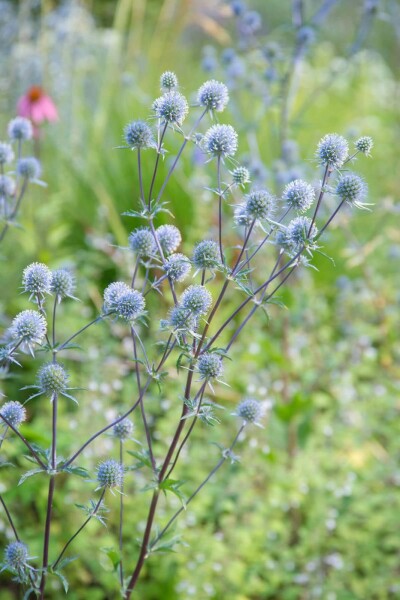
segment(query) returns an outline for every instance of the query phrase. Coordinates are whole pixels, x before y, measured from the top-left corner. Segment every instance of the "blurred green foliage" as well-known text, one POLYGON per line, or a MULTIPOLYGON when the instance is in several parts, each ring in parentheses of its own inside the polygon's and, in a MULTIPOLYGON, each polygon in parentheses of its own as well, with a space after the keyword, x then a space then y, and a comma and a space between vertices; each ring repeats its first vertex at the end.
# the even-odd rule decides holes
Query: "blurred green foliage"
MULTIPOLYGON (((240 463, 225 466, 182 516, 172 535, 182 533, 185 544, 170 554, 156 554, 147 561, 137 596, 147 600, 202 599, 241 600, 384 600, 400 596, 398 516, 400 508, 399 346, 398 327, 400 235, 398 229, 398 64, 394 59, 398 45, 394 30, 379 19, 364 50, 340 69, 337 77, 292 128, 304 161, 311 161, 317 140, 328 131, 374 137, 373 158, 356 163, 368 181, 373 209, 371 214, 345 212, 325 241, 324 250, 335 259, 335 267, 320 256, 315 262, 319 270, 306 272, 280 294, 288 310, 274 306, 234 351, 226 376, 230 388, 217 387, 217 402, 225 406, 221 426, 209 431, 200 424, 178 470, 188 496, 219 459, 215 441, 229 444, 235 430, 229 414, 244 393, 272 400, 266 429, 248 431, 238 450, 240 463)), ((166 68, 176 71, 187 95, 206 78, 199 63, 204 42, 230 46, 232 34, 222 19, 212 27, 200 3, 176 2, 119 1, 86 3, 100 23, 73 32, 72 43, 54 43, 45 30, 32 51, 41 53, 49 83, 53 81, 51 58, 63 71, 65 87, 51 89, 60 107, 61 123, 45 131, 40 150, 48 189, 32 192, 24 208, 21 229, 11 231, 2 249, 1 313, 5 325, 16 312, 26 308, 26 299, 18 294, 22 268, 35 259, 55 266, 73 263, 77 274, 80 305, 66 304, 60 328, 64 335, 84 324, 101 307, 101 291, 107 283, 131 272, 130 257, 116 246, 125 246, 134 222, 120 215, 136 202, 136 167, 132 154, 112 149, 120 143, 123 124, 134 118, 147 118, 151 99, 158 94, 158 75, 166 68)), ((97 431, 121 406, 128 405, 134 391, 129 378, 131 365, 126 358, 126 332, 115 323, 111 337, 103 323, 82 342, 85 351, 69 353, 73 381, 86 388, 78 406, 61 406, 60 454, 67 453, 88 430, 97 431)), ((110 516, 107 530, 92 522, 73 550, 81 556, 65 570, 71 584, 70 599, 113 599, 116 579, 109 549, 116 548, 116 521, 110 516)), ((202 180, 188 150, 166 193, 188 248, 203 235, 203 224, 210 212, 210 200, 202 186, 212 184, 211 166, 202 180)), ((43 542, 37 531, 44 517, 47 494, 46 478, 39 475, 17 488, 17 470, 3 468, 0 486, 34 556, 41 556, 43 542)), ((353 2, 333 13, 327 40, 320 40, 303 68, 296 101, 300 107, 316 82, 323 82, 329 65, 340 49, 363 2, 353 2)), ((84 498, 80 479, 59 479, 54 505, 55 517, 51 543, 58 548, 84 516, 73 504, 90 500, 90 485, 84 498)), ((138 503, 126 502, 126 569, 132 569, 147 510, 141 490, 147 481, 140 472, 127 482, 127 493, 137 493, 138 503)), ((156 427, 156 452, 161 454, 171 433, 171 416, 179 413, 173 380, 160 397, 155 387, 148 398, 152 427, 156 427)), ((31 422, 21 430, 29 440, 49 446, 48 405, 41 399, 28 404, 31 422)), ((280 156, 275 109, 256 128, 261 157, 269 165, 280 156)), ((24 373, 14 368, 2 387, 10 399, 20 398, 19 387, 31 382, 41 358, 24 361, 24 373)), ((288 6, 276 1, 260 5, 273 32, 289 20, 288 6)), ((12 86, 1 98, 8 111, 2 117, 3 130, 23 82, 9 73, 12 86)), ((92 457, 118 452, 110 439, 98 440, 82 465, 92 468, 92 457)), ((15 440, 6 442, 7 456, 18 466, 24 466, 22 445, 15 440)), ((156 519, 161 528, 180 501, 168 496, 156 519)), ((246 89, 237 92, 244 123, 252 108, 246 89)), ((2 599, 17 598, 18 594, 2 573, 2 599)), ((167 147, 173 157, 180 139, 171 135, 167 147)), ((53 579, 54 598, 61 597, 60 583, 53 579)), ((160 182, 168 167, 168 156, 159 172, 160 182)), ((151 169, 144 161, 144 175, 148 185, 151 169)), ((112 515, 118 498, 107 500, 112 515)), ((230 313, 230 303, 224 307, 221 319, 230 313)), ((44 14, 53 4, 42 2, 44 14)))

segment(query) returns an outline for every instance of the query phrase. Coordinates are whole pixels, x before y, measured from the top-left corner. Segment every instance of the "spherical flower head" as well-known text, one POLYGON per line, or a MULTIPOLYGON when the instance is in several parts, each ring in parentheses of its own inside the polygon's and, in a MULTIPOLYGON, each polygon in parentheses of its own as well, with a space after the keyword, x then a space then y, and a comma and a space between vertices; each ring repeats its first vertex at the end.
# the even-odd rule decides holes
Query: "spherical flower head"
POLYGON ((198 92, 198 102, 208 110, 222 112, 228 103, 229 97, 228 89, 225 84, 222 83, 215 80, 209 80, 201 86, 198 92))
POLYGON ((214 269, 221 264, 219 249, 217 243, 211 240, 205 240, 200 242, 195 246, 193 255, 192 260, 197 269, 214 269))
POLYGON ((238 186, 244 186, 245 184, 250 182, 250 175, 249 171, 246 167, 242 166, 239 166, 232 171, 232 179, 234 184, 238 186))
POLYGON ((310 234, 309 233, 312 221, 308 217, 302 216, 296 218, 289 222, 286 232, 288 243, 291 249, 295 252, 300 251, 303 246, 310 246, 310 242, 314 239, 318 232, 318 231, 315 225, 312 226, 310 234))
POLYGON ((131 232, 129 236, 129 243, 130 247, 138 256, 147 257, 152 256, 154 249, 154 238, 150 228, 140 228, 131 232))
POLYGON ((260 29, 262 25, 262 21, 260 13, 256 11, 248 11, 243 14, 242 21, 242 29, 245 34, 250 35, 256 33, 260 29))
POLYGON ((280 229, 278 229, 275 236, 275 243, 276 245, 286 249, 290 246, 290 244, 286 230, 280 229))
POLYGON ((238 146, 238 137, 236 132, 231 125, 219 124, 215 124, 207 130, 204 136, 202 144, 205 151, 212 156, 221 158, 228 157, 233 157, 236 153, 238 146))
POLYGON ((137 149, 141 149, 148 148, 156 146, 152 130, 147 123, 141 120, 137 120, 131 122, 124 127, 124 136, 126 143, 132 150, 137 149))
POLYGON ((336 169, 341 167, 344 163, 348 156, 348 143, 345 138, 337 134, 334 133, 325 135, 320 141, 317 148, 317 157, 320 163, 330 169, 336 169))
POLYGON ((171 327, 175 330, 184 331, 194 331, 197 327, 197 317, 193 312, 186 308, 180 305, 176 305, 171 311, 170 314, 169 323, 171 327))
POLYGON ((244 399, 238 406, 236 410, 236 414, 245 421, 248 422, 254 423, 258 421, 261 415, 262 409, 261 411, 261 406, 259 402, 253 399, 244 399))
POLYGON ((61 394, 67 390, 69 378, 68 373, 62 365, 58 363, 49 363, 42 366, 38 373, 38 387, 40 391, 50 397, 54 394, 61 394))
POLYGON ((14 159, 14 152, 10 144, 2 142, 0 142, 0 164, 2 165, 7 164, 13 161, 14 159))
POLYGON ((355 173, 349 173, 344 175, 340 178, 336 188, 336 194, 343 200, 351 204, 361 204, 365 197, 367 192, 367 187, 363 179, 355 173))
POLYGON ((4 561, 7 566, 12 569, 18 571, 22 570, 26 566, 28 559, 28 549, 25 543, 18 541, 14 541, 16 542, 12 542, 6 546, 4 556, 4 561))
POLYGON ((145 300, 142 294, 136 290, 129 289, 126 293, 118 297, 115 303, 115 311, 117 316, 127 321, 132 321, 138 317, 139 315, 143 313, 145 306, 145 300))
POLYGON ((45 337, 47 330, 47 324, 45 319, 38 311, 30 310, 24 310, 15 317, 10 328, 10 332, 13 339, 21 341, 29 345, 35 343, 40 344, 45 337))
POLYGON ((10 177, 6 175, 0 175, 0 197, 4 198, 5 197, 9 197, 14 195, 16 189, 16 185, 14 180, 10 177))
POLYGON ((118 462, 112 459, 101 462, 97 471, 97 480, 100 487, 113 488, 121 486, 123 482, 124 472, 122 465, 118 462))
POLYGON ((66 269, 59 269, 52 272, 51 291, 60 299, 67 297, 71 298, 75 288, 75 281, 73 275, 66 269))
POLYGON ((271 217, 274 211, 275 205, 275 200, 273 196, 268 192, 264 190, 257 190, 250 192, 246 197, 245 211, 254 219, 263 220, 271 217))
POLYGON ((196 315, 203 315, 208 312, 212 302, 212 297, 210 293, 205 286, 201 285, 192 285, 187 288, 183 293, 181 299, 181 306, 189 310, 196 315))
POLYGON ((246 207, 242 205, 240 205, 235 208, 234 215, 234 221, 237 226, 246 227, 250 226, 253 220, 252 216, 246 212, 246 207))
POLYGON ((161 75, 160 80, 160 86, 162 91, 170 91, 174 89, 178 88, 178 79, 175 73, 171 71, 166 71, 161 75))
POLYGON ((370 156, 370 153, 373 147, 373 140, 371 137, 367 136, 363 136, 358 139, 355 143, 355 147, 358 151, 363 153, 367 156, 370 156))
POLYGON ((22 282, 25 292, 29 292, 32 295, 42 295, 51 293, 52 281, 52 273, 46 265, 42 263, 33 263, 24 269, 23 274, 22 282))
POLYGON ((300 179, 296 179, 288 184, 283 191, 283 200, 287 203, 289 207, 293 208, 301 212, 304 212, 310 208, 315 200, 315 192, 313 187, 306 182, 300 179))
POLYGON ((25 158, 18 159, 17 166, 17 172, 20 176, 25 178, 29 180, 36 180, 40 177, 41 173, 41 165, 39 161, 34 157, 29 157, 25 158))
POLYGON ((159 226, 156 230, 156 236, 159 243, 163 251, 163 253, 169 255, 176 251, 180 244, 182 240, 181 234, 178 228, 173 225, 168 224, 159 226))
MULTIPOLYGON (((18 428, 21 423, 25 421, 26 417, 26 411, 23 405, 16 401, 9 401, 4 404, 0 409, 0 415, 5 417, 7 420, 13 427, 18 428)), ((8 425, 3 420, 3 425, 8 425)))
POLYGON ((239 16, 243 14, 246 8, 245 3, 241 0, 231 0, 230 4, 231 8, 232 11, 235 16, 239 16))
POLYGON ((223 370, 222 358, 218 354, 209 352, 205 352, 199 357, 197 367, 200 374, 201 379, 211 379, 219 377, 222 374, 223 370))
POLYGON ((307 26, 303 26, 298 30, 297 35, 297 39, 300 44, 305 45, 309 45, 315 42, 316 34, 315 30, 313 27, 307 26))
POLYGON ((131 437, 134 427, 133 423, 128 417, 117 423, 113 426, 113 435, 117 438, 121 440, 125 440, 131 437))
POLYGON ((188 113, 189 107, 186 99, 180 92, 173 90, 166 93, 162 96, 156 99, 153 104, 153 109, 157 117, 160 119, 162 123, 168 123, 180 125, 182 124, 188 113))
POLYGON ((191 268, 191 264, 189 259, 185 255, 178 253, 171 255, 165 262, 163 266, 164 269, 171 281, 183 281, 187 277, 190 272, 191 268))
POLYGON ((8 127, 8 134, 10 139, 13 140, 23 141, 31 139, 33 135, 33 129, 32 124, 30 120, 24 117, 17 117, 10 121, 8 127))
POLYGON ((104 309, 107 311, 115 311, 117 303, 120 297, 128 293, 131 289, 126 283, 117 281, 119 282, 114 282, 108 285, 104 292, 104 309))

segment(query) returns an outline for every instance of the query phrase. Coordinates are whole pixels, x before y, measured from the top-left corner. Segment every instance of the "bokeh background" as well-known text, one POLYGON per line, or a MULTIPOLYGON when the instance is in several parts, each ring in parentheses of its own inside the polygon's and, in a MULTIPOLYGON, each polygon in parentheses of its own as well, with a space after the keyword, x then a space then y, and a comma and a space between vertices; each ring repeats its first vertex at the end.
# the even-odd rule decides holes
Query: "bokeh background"
MULTIPOLYGON (((32 0, 19 2, 0 1, 0 129, 4 137, 8 120, 15 114, 17 99, 33 84, 41 84, 57 104, 60 120, 44 127, 35 151, 40 153, 47 188, 31 189, 21 215, 22 229, 11 229, 1 249, 0 325, 7 327, 13 315, 29 306, 20 292, 21 270, 35 260, 56 266, 71 266, 76 274, 81 305, 66 304, 60 326, 67 335, 95 315, 102 305, 102 290, 111 281, 128 276, 133 259, 123 248, 135 221, 120 215, 135 202, 137 185, 134 160, 129 152, 118 151, 125 122, 149 116, 151 102, 159 93, 159 76, 165 69, 177 72, 182 90, 192 102, 196 90, 205 79, 216 78, 228 84, 232 101, 223 121, 232 123, 240 134, 240 158, 250 168, 253 180, 279 195, 285 183, 298 176, 317 179, 314 150, 323 134, 335 131, 353 140, 364 134, 374 138, 372 157, 357 161, 356 168, 368 180, 372 212, 345 210, 325 239, 324 250, 335 262, 316 257, 316 270, 307 269, 279 295, 287 308, 271 307, 233 353, 227 376, 230 387, 217 387, 216 400, 230 412, 243 395, 251 395, 269 404, 265 430, 248 430, 239 450, 241 462, 223 469, 184 514, 175 532, 182 534, 186 546, 178 545, 175 553, 153 555, 144 570, 137 597, 149 600, 195 599, 242 600, 383 600, 400 597, 399 338, 399 265, 400 253, 399 154, 400 120, 399 105, 400 5, 396 0, 304 1, 305 25, 299 32, 292 18, 292 2, 247 0, 247 10, 259 13, 243 22, 234 15, 235 3, 203 0, 96 0, 59 2, 32 0), (289 91, 287 127, 281 127, 285 92, 289 91), (297 43, 304 38, 294 71, 290 71, 297 43), (318 9, 332 5, 324 20, 318 9), (285 75, 292 72, 289 88, 285 88, 285 75)), ((98 429, 132 399, 126 332, 116 324, 90 331, 80 351, 71 351, 67 359, 75 382, 85 388, 78 407, 63 407, 60 447, 66 454, 87 427, 98 429)), ((188 248, 204 235, 204 221, 211 227, 213 173, 189 147, 168 187, 168 199, 188 248)), ((80 558, 65 570, 71 584, 70 599, 118 598, 110 548, 116 545, 116 525, 111 518, 107 530, 92 522, 79 543, 80 558)), ((14 470, 3 468, 0 485, 34 555, 41 556, 41 526, 47 498, 46 478, 34 478, 19 488, 14 470)), ((188 494, 218 460, 218 450, 209 441, 228 443, 235 431, 235 423, 226 416, 214 430, 199 427, 179 469, 188 494)), ((62 482, 56 500, 53 542, 56 547, 82 518, 74 503, 90 498, 90 489, 80 481, 62 482)), ((160 397, 155 389, 148 408, 160 452, 171 431, 173 384, 160 397)), ((148 495, 139 494, 128 506, 127 562, 132 562, 144 523, 148 495)), ((40 358, 24 360, 24 370, 3 371, 1 389, 8 399, 21 399, 20 387, 32 383, 40 358)), ((49 446, 47 401, 29 404, 30 423, 21 429, 29 440, 49 446)), ((98 456, 117 451, 106 436, 85 455, 86 467, 98 456)), ((14 439, 4 450, 16 466, 25 466, 22 447, 14 439)), ((3 600, 21 597, 3 572, 0 576, 3 600)), ((170 499, 161 507, 159 526, 177 505, 170 499)), ((4 544, 9 533, 2 514, 0 521, 0 539, 4 544)), ((168 148, 172 156, 178 147, 179 138, 171 136, 168 148)), ((59 580, 53 579, 54 599, 62 596, 59 580)), ((138 492, 146 480, 140 473, 132 488, 138 492)), ((235 306, 228 295, 225 316, 235 306)), ((143 167, 148 185, 152 165, 143 167)), ((168 158, 160 168, 166 174, 168 158)))

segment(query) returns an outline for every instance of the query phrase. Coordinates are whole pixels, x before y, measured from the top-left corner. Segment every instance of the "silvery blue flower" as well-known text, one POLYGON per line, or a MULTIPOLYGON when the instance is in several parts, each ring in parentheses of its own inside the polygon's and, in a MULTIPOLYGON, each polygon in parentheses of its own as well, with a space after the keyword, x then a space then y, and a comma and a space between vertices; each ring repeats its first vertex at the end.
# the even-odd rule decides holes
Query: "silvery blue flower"
POLYGON ((164 254, 168 255, 176 251, 180 244, 182 240, 181 234, 179 230, 176 226, 167 224, 159 226, 156 230, 156 236, 159 243, 162 249, 164 254))
POLYGON ((35 262, 26 267, 23 272, 22 284, 25 292, 29 292, 31 297, 37 295, 42 296, 45 294, 51 294, 52 278, 52 273, 48 267, 44 264, 35 262))
POLYGON ((0 197, 6 197, 13 196, 15 192, 16 186, 15 181, 10 177, 6 175, 0 175, 0 197))
POLYGON ((179 91, 171 90, 155 100, 152 107, 156 115, 161 121, 163 123, 168 123, 180 125, 182 124, 188 113, 189 107, 186 99, 179 91))
POLYGON ((272 217, 275 207, 275 199, 267 190, 254 190, 245 197, 246 202, 245 207, 246 212, 254 219, 260 220, 264 220, 272 217))
POLYGON ((367 156, 370 156, 370 153, 373 146, 373 140, 371 137, 367 136, 363 136, 358 139, 355 143, 355 148, 359 151, 363 153, 367 156))
POLYGON ((16 140, 20 141, 27 140, 31 139, 33 135, 33 129, 31 121, 29 119, 22 117, 17 117, 9 122, 8 129, 8 134, 11 140, 16 140))
POLYGON ((143 295, 138 291, 133 289, 129 289, 128 291, 117 298, 114 304, 117 316, 127 321, 132 321, 142 314, 144 310, 145 306, 145 301, 143 295))
MULTIPOLYGON (((0 407, 0 415, 4 416, 7 420, 13 427, 18 428, 21 423, 25 421, 26 417, 26 411, 23 405, 16 401, 9 401, 0 407)), ((2 424, 0 418, 0 424, 7 425, 3 420, 2 424)))
POLYGON ((222 358, 218 354, 210 352, 206 352, 201 354, 198 360, 197 367, 198 371, 200 375, 201 379, 211 379, 219 377, 222 374, 223 370, 222 358))
POLYGON ((150 229, 151 228, 139 228, 131 232, 129 236, 129 242, 130 248, 140 256, 148 257, 152 255, 154 251, 154 237, 150 229))
POLYGON ((331 169, 337 169, 341 167, 348 157, 348 143, 345 138, 335 133, 325 135, 320 141, 317 148, 317 157, 320 163, 321 164, 331 169))
POLYGON ((197 316, 190 310, 180 305, 177 305, 171 310, 169 318, 169 323, 174 330, 183 331, 194 331, 197 327, 197 316))
POLYGON ((306 182, 300 179, 296 179, 288 184, 284 189, 282 197, 284 201, 289 206, 301 212, 304 212, 310 208, 315 200, 315 192, 313 187, 306 182))
POLYGON ((114 282, 108 285, 104 292, 104 309, 107 311, 115 311, 117 302, 120 297, 129 292, 131 288, 127 284, 123 282, 114 282))
POLYGON ((203 150, 214 157, 233 157, 236 153, 238 146, 238 137, 236 132, 231 125, 219 124, 215 124, 208 129, 205 134, 202 143, 203 150))
POLYGON ((17 165, 17 172, 20 176, 32 181, 38 180, 41 174, 41 165, 39 161, 34 157, 25 157, 27 158, 22 158, 18 160, 17 165))
POLYGON ((122 465, 118 462, 112 459, 101 462, 97 471, 97 480, 100 487, 113 488, 122 486, 124 475, 124 470, 122 465))
POLYGON ((26 544, 20 541, 15 541, 8 544, 5 549, 4 556, 4 560, 6 565, 13 570, 17 571, 21 571, 27 564, 29 558, 28 551, 26 544))
POLYGON ((30 310, 24 310, 17 315, 13 320, 10 329, 10 333, 12 338, 27 344, 29 347, 34 343, 40 344, 45 337, 47 330, 47 324, 45 319, 38 311, 30 310))
POLYGON ((74 299, 73 293, 75 289, 75 281, 73 276, 69 270, 65 269, 59 269, 52 272, 51 290, 56 296, 59 302, 63 298, 68 297, 74 299))
POLYGON ((198 92, 198 102, 208 110, 222 112, 225 108, 229 100, 229 94, 226 85, 215 80, 209 80, 201 86, 198 92))
POLYGON ((162 91, 169 91, 178 88, 178 79, 175 73, 171 71, 166 71, 161 75, 160 80, 160 86, 162 91))
POLYGON ((176 253, 169 256, 165 262, 163 267, 169 278, 173 281, 183 281, 189 274, 191 269, 191 265, 190 261, 187 257, 180 253, 176 253))
POLYGON ((301 216, 290 221, 287 227, 286 233, 288 245, 289 245, 291 250, 295 253, 299 252, 303 246, 313 247, 312 241, 317 235, 318 231, 315 225, 312 226, 310 234, 309 233, 312 221, 309 217, 301 216))
POLYGON ((256 423, 260 417, 262 412, 261 405, 259 402, 253 399, 245 399, 238 404, 236 411, 236 415, 244 420, 244 421, 252 423, 256 423))
POLYGON ((189 310, 196 315, 203 315, 207 313, 211 305, 212 301, 212 297, 210 293, 205 286, 201 285, 192 285, 187 288, 183 293, 181 299, 181 305, 185 308, 189 310))
POLYGON ((354 173, 348 173, 340 177, 340 178, 336 188, 336 194, 343 200, 350 204, 361 206, 367 192, 367 186, 364 180, 358 175, 354 173))
POLYGON ((0 142, 0 165, 8 164, 9 163, 13 161, 14 157, 14 152, 10 144, 2 142, 0 142))
POLYGON ((134 424, 128 417, 117 423, 113 426, 113 435, 117 438, 121 440, 125 440, 131 437, 134 428, 134 424))
POLYGON ((200 242, 195 246, 192 259, 194 264, 197 269, 214 269, 218 267, 221 263, 221 262, 218 244, 214 241, 210 240, 205 240, 200 242))

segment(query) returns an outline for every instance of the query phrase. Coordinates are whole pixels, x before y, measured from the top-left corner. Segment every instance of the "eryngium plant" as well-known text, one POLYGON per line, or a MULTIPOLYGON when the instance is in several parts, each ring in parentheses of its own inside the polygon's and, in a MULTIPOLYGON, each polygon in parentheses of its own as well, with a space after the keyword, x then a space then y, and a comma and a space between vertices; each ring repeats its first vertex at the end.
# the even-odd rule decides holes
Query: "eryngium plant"
POLYGON ((221 457, 204 480, 186 497, 182 490, 183 482, 174 478, 183 448, 190 443, 193 430, 199 421, 211 426, 217 422, 214 387, 229 382, 228 358, 233 344, 241 341, 244 328, 250 329, 252 316, 261 308, 266 311, 281 287, 299 270, 312 267, 314 254, 321 252, 322 235, 343 206, 365 207, 366 183, 347 169, 359 153, 370 154, 372 139, 360 138, 351 153, 347 140, 335 133, 325 135, 316 146, 315 170, 322 178, 319 185, 298 179, 290 181, 279 198, 268 190, 250 186, 248 171, 235 160, 240 140, 231 124, 203 125, 204 120, 225 109, 229 96, 223 82, 209 81, 199 89, 196 123, 185 133, 182 128, 188 112, 188 101, 178 90, 177 76, 169 72, 160 77, 163 94, 153 104, 156 126, 150 121, 133 121, 124 128, 125 148, 131 148, 137 169, 138 187, 132 200, 132 208, 126 215, 143 221, 128 235, 133 271, 106 286, 102 312, 63 342, 57 338, 57 319, 65 301, 74 298, 75 280, 69 272, 38 263, 29 264, 21 275, 23 290, 34 307, 17 314, 5 334, 0 360, 9 367, 19 363, 21 353, 41 351, 43 363, 37 374, 33 397, 38 397, 44 412, 49 405, 50 449, 30 443, 18 428, 30 413, 19 400, 6 401, 0 409, 4 441, 18 435, 36 468, 22 474, 20 482, 29 485, 29 477, 46 474, 48 481, 48 497, 43 536, 43 553, 39 559, 30 557, 23 530, 17 531, 10 506, 0 499, 15 538, 5 546, 3 567, 31 593, 43 598, 49 576, 56 574, 68 588, 63 570, 77 550, 75 540, 93 518, 104 524, 107 495, 121 492, 118 513, 107 518, 117 523, 119 551, 116 586, 126 600, 131 597, 145 562, 155 552, 175 544, 165 536, 177 518, 227 460, 237 461, 234 451, 245 428, 265 424, 264 405, 256 398, 242 398, 232 416, 239 422, 231 444, 220 447, 221 457), (71 394, 68 352, 87 329, 101 321, 117 321, 131 335, 131 372, 134 401, 120 410, 119 416, 85 439, 79 439, 66 458, 59 456, 57 444, 59 430, 58 411, 60 402, 77 401, 71 394), (204 236, 190 249, 175 224, 158 222, 160 216, 172 218, 163 196, 187 144, 197 144, 206 157, 204 168, 215 172, 215 227, 203 223, 204 236), (88 506, 80 506, 87 516, 61 549, 52 544, 53 503, 58 473, 67 477, 82 476, 94 495, 88 506), (163 387, 177 367, 180 413, 176 421, 170 421, 171 435, 163 455, 154 449, 158 422, 149 427, 147 398, 154 386, 163 387), (125 503, 147 502, 148 495, 132 494, 131 480, 140 468, 152 493, 140 548, 135 557, 124 553, 124 533, 133 538, 132 524, 122 517, 125 503), (115 440, 117 457, 102 456, 86 470, 80 463, 84 450, 100 436, 111 434, 115 440), (182 143, 162 183, 157 178, 160 159, 166 151, 168 134, 184 136, 182 143), (158 523, 157 509, 164 494, 178 495, 184 505, 164 523, 158 523), (133 439, 135 414, 145 447, 126 452, 126 444, 138 442, 133 439), (142 173, 142 160, 154 165, 149 189, 145 189, 142 173), (151 313, 147 312, 149 295, 162 293, 170 307, 155 302, 151 313), (148 321, 159 322, 156 344, 145 332, 148 321), (236 246, 224 241, 235 230, 236 246))

